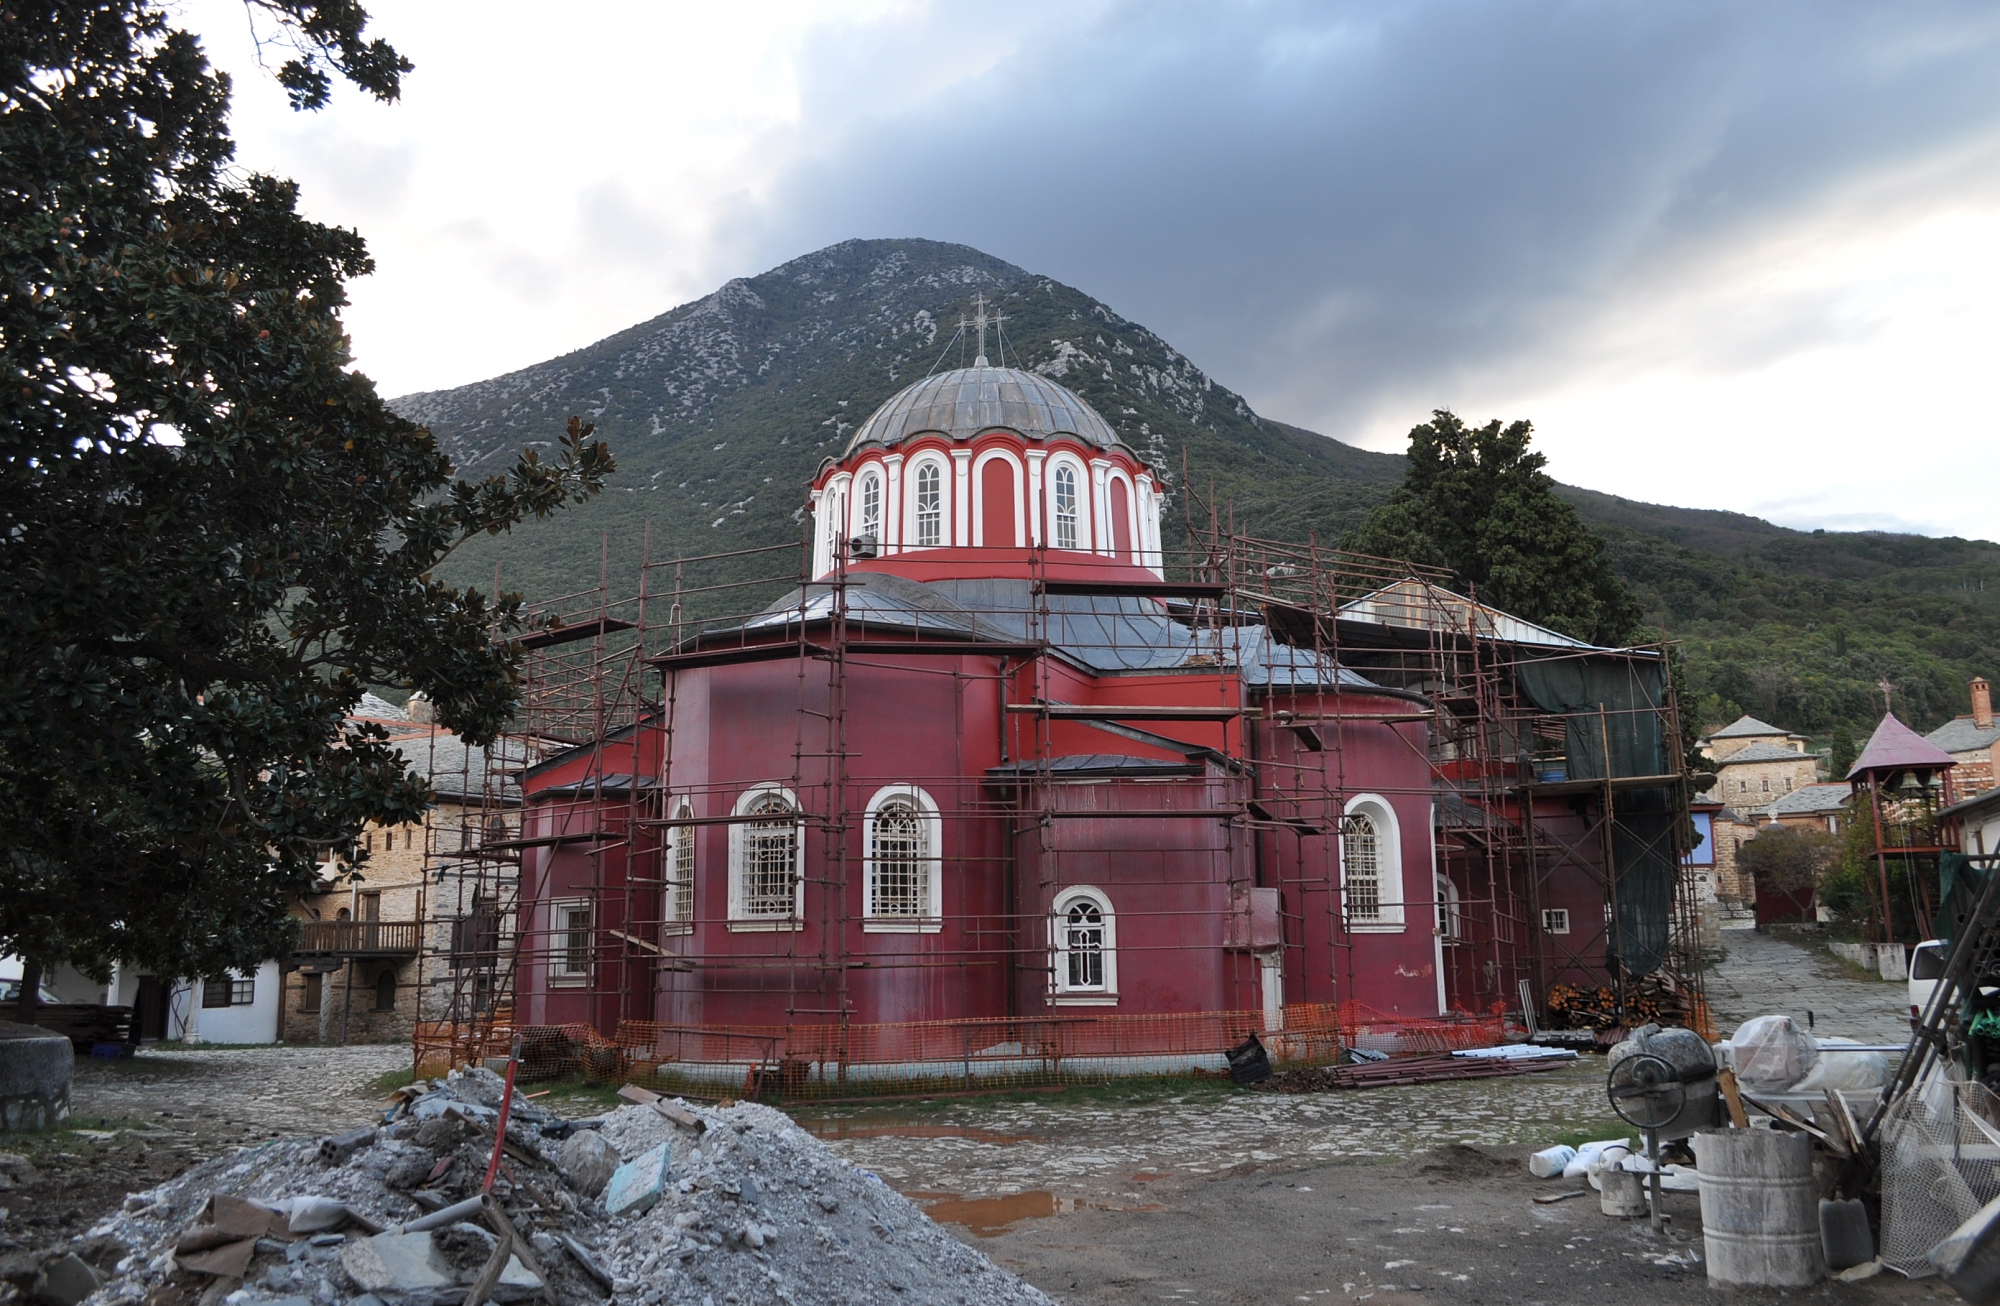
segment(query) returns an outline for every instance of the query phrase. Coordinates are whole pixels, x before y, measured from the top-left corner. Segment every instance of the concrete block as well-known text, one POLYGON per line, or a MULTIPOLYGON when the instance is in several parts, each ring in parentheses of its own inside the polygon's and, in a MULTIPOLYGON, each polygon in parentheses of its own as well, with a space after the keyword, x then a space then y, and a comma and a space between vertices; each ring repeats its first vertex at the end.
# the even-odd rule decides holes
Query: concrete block
POLYGON ((1876 944, 1877 963, 1875 968, 1885 981, 1902 982, 1908 980, 1908 960, 1904 944, 1876 944))
POLYGON ((596 1130, 580 1130, 562 1143, 557 1160, 558 1169, 574 1189, 588 1196, 595 1196, 602 1192, 620 1165, 619 1155, 615 1148, 596 1130))
POLYGON ((94 1269, 74 1254, 68 1254, 48 1264, 36 1282, 33 1294, 35 1300, 50 1306, 76 1306, 100 1287, 102 1282, 94 1269))
POLYGON ((665 1186, 670 1160, 670 1148, 668 1142, 662 1142, 649 1151, 618 1167, 611 1177, 605 1190, 604 1201, 606 1212, 612 1215, 642 1214, 658 1202, 665 1186))
POLYGON ((74 1052, 69 1039, 35 1027, 0 1021, 0 1132, 31 1132, 56 1127, 69 1119, 74 1052))
POLYGON ((455 1279, 434 1246, 429 1232, 404 1234, 386 1233, 349 1241, 342 1248, 341 1265, 362 1291, 368 1293, 413 1293, 453 1285, 455 1279))

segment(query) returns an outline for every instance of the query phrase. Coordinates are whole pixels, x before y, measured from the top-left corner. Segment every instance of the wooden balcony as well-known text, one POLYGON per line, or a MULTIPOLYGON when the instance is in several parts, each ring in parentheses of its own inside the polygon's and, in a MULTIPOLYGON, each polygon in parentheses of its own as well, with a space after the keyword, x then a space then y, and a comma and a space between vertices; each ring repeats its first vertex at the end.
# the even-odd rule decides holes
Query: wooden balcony
POLYGON ((368 957, 404 957, 416 955, 420 948, 420 925, 416 922, 356 921, 310 921, 303 925, 300 940, 292 955, 298 958, 325 957, 355 958, 368 957))

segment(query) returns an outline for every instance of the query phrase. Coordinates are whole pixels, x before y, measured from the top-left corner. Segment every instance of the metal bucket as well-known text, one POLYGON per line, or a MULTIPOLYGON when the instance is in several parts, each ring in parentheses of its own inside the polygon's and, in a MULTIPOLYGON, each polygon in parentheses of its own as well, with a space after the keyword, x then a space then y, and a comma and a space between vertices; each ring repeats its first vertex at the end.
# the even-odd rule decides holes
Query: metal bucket
POLYGON ((1807 1135, 1761 1129, 1701 1131, 1694 1136, 1708 1278, 1712 1283, 1741 1286, 1803 1287, 1817 1282, 1824 1274, 1818 1211, 1819 1196, 1812 1174, 1812 1145, 1807 1135))

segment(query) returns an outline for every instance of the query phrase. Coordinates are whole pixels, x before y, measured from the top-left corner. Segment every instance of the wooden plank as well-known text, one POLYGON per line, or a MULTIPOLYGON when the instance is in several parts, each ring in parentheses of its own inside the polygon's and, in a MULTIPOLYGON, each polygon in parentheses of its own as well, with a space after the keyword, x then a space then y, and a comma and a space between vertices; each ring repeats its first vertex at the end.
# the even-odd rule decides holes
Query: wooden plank
POLYGON ((1718 1085, 1723 1095, 1733 1128, 1747 1129, 1749 1125, 1748 1116, 1741 1097, 1737 1080, 1733 1070, 1725 1067, 1717 1071, 1718 1085))

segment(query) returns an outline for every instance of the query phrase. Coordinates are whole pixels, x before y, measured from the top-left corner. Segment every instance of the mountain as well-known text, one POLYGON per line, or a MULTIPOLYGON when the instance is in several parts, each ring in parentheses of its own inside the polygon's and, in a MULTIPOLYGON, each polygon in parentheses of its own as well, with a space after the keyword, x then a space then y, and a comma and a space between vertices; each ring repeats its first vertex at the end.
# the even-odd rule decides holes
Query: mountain
MULTIPOLYGON (((542 597, 596 586, 606 570, 614 596, 632 591, 643 550, 660 560, 798 540, 808 479, 880 402, 929 371, 970 361, 972 345, 954 334, 978 293, 1004 316, 994 360, 1043 372, 1078 392, 1164 474, 1170 532, 1209 503, 1257 535, 1334 543, 1383 499, 1404 474, 1402 456, 1369 452, 1259 415, 1157 335, 1082 292, 967 247, 922 240, 852 240, 799 258, 557 359, 465 387, 403 396, 393 406, 431 427, 466 476, 499 470, 521 446, 549 443, 572 413, 594 422, 620 464, 611 489, 596 503, 515 535, 475 542, 451 562, 447 575, 460 583, 490 583, 498 564, 502 587, 542 597)), ((1659 629, 1688 643, 1691 678, 1707 717, 1745 710, 1810 731, 1871 721, 1867 685, 1887 674, 1920 724, 1950 716, 2000 633, 2000 545, 1909 536, 1793 532, 1741 514, 1654 506, 1574 488, 1563 492, 1605 536, 1659 629)))

